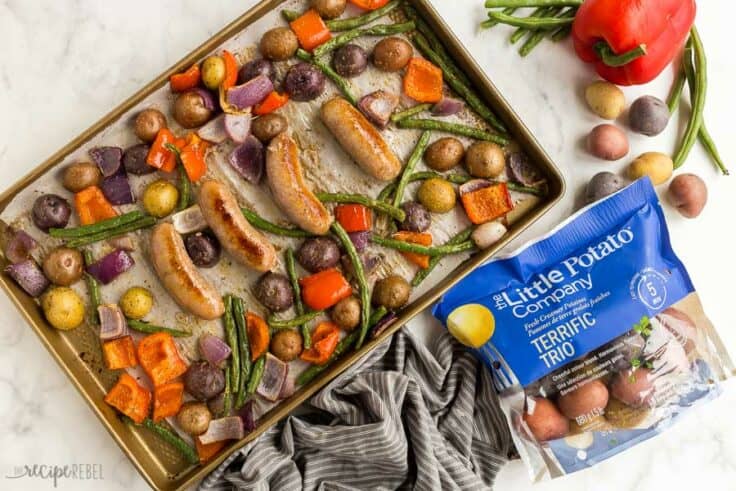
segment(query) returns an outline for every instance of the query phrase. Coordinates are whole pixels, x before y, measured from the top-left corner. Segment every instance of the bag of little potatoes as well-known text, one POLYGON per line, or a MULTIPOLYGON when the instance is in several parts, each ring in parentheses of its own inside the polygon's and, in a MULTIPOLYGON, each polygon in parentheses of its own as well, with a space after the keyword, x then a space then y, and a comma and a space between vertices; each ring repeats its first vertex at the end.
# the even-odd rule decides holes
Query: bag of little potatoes
POLYGON ((705 314, 685 267, 673 252, 660 203, 647 177, 600 201, 583 209, 543 238, 479 268, 450 290, 435 307, 433 313, 463 343, 469 346, 491 371, 518 451, 535 481, 584 469, 660 432, 676 418, 697 404, 719 395, 719 382, 734 374, 734 367, 722 343, 705 314))

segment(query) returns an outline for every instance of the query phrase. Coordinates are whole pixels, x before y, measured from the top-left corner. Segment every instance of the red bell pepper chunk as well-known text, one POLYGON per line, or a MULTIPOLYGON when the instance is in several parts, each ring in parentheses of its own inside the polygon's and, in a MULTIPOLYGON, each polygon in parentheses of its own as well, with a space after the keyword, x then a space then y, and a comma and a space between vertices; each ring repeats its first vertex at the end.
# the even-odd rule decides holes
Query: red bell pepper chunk
POLYGON ((148 165, 165 172, 172 172, 177 166, 176 155, 165 146, 168 144, 173 144, 178 147, 176 138, 172 132, 167 128, 163 128, 159 130, 156 138, 149 151, 146 161, 148 165))
POLYGON ((312 334, 312 345, 310 349, 303 351, 300 357, 303 361, 319 365, 323 365, 329 361, 339 342, 339 327, 331 322, 321 322, 315 329, 312 334))
POLYGON ((360 204, 344 204, 336 206, 335 211, 336 219, 348 233, 359 232, 371 230, 372 226, 372 213, 370 209, 360 204))
POLYGON ((319 311, 328 309, 336 304, 341 300, 352 295, 352 288, 348 282, 339 270, 333 268, 325 270, 299 280, 302 291, 302 298, 304 302, 310 309, 319 311))
POLYGON ((363 9, 368 10, 374 10, 382 7, 386 5, 390 0, 349 0, 349 2, 363 9))
POLYGON ((594 63, 597 73, 603 78, 617 85, 635 85, 647 83, 658 76, 682 49, 695 18, 696 9, 695 0, 585 0, 578 10, 573 25, 572 35, 576 52, 585 63, 594 63))
POLYGON ((75 207, 82 225, 88 225, 117 216, 117 213, 110 202, 105 198, 104 194, 100 188, 96 186, 90 186, 75 194, 75 207))
POLYGON ((178 93, 192 89, 198 86, 201 80, 200 68, 198 64, 194 64, 189 69, 182 73, 172 75, 170 78, 170 86, 172 91, 178 93))
POLYGON ((179 157, 190 181, 197 182, 205 175, 207 168, 205 157, 207 147, 207 143, 201 139, 194 133, 190 133, 180 151, 179 157))
POLYGON ((263 101, 255 105, 253 109, 254 114, 259 115, 265 115, 273 112, 287 104, 289 100, 288 93, 280 94, 273 90, 263 101))
POLYGON ((317 47, 331 39, 331 33, 324 21, 314 9, 311 9, 290 23, 290 27, 297 37, 302 48, 310 52, 317 47))

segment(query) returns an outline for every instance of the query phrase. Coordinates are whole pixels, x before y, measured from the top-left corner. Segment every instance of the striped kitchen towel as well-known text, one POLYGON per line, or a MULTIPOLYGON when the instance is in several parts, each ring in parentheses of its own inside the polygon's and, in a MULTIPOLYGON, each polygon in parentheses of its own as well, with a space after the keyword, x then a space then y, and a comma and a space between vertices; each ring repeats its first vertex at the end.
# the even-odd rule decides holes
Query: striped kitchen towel
POLYGON ((239 489, 314 490, 395 489, 490 489, 513 444, 487 370, 446 332, 436 337, 433 347, 428 348, 407 329, 399 332, 365 357, 361 362, 335 379, 309 401, 316 411, 301 416, 292 416, 231 456, 199 485, 201 490, 239 489))

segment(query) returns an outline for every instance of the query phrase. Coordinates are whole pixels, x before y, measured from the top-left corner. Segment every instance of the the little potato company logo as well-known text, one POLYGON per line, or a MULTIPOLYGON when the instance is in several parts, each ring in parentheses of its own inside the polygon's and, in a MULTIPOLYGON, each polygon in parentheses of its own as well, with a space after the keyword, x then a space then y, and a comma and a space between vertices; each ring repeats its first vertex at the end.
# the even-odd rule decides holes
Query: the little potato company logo
MULTIPOLYGON (((6 480, 16 480, 21 481, 27 479, 34 479, 46 481, 56 489, 60 481, 65 480, 73 480, 77 481, 90 480, 103 480, 102 464, 68 464, 64 465, 46 464, 26 464, 15 466, 11 472, 5 474, 6 480)), ((18 489, 25 489, 24 484, 18 484, 18 489)))
POLYGON ((489 308, 481 304, 465 304, 453 310, 447 318, 447 324, 448 330, 458 341, 467 346, 474 348, 479 348, 490 340, 495 330, 495 319, 489 308))

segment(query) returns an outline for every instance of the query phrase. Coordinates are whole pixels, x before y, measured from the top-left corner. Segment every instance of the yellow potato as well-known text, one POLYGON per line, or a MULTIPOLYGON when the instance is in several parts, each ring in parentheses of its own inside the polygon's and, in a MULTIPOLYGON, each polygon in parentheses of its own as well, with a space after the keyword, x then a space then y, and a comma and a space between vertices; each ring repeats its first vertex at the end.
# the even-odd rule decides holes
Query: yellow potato
POLYGON ((54 327, 61 330, 70 330, 76 328, 84 321, 85 309, 84 303, 78 294, 70 288, 66 287, 54 287, 47 292, 41 299, 41 303, 44 314, 49 323, 54 327))
POLYGON ((163 180, 158 180, 148 185, 143 194, 142 200, 144 208, 149 214, 159 218, 165 217, 175 210, 179 197, 179 190, 172 184, 163 180))
POLYGON ((673 172, 673 162, 670 156, 659 152, 648 152, 641 155, 630 164, 627 172, 630 180, 635 180, 648 175, 654 186, 664 183, 669 180, 673 172))
POLYGON ((129 318, 138 320, 143 318, 152 310, 153 304, 153 297, 150 291, 142 287, 132 287, 125 292, 121 298, 120 302, 120 306, 125 316, 129 318))
POLYGON ((591 110, 601 118, 611 120, 615 119, 621 115, 625 108, 626 102, 624 94, 622 90, 614 84, 603 81, 595 81, 586 88, 585 94, 585 98, 591 110))

